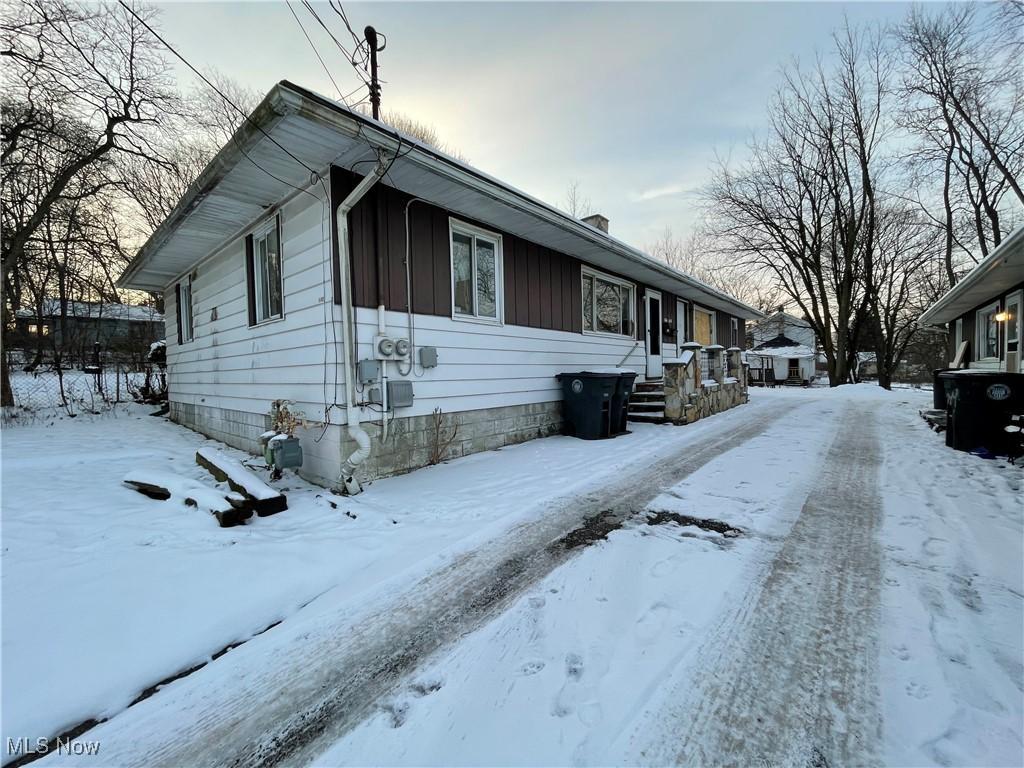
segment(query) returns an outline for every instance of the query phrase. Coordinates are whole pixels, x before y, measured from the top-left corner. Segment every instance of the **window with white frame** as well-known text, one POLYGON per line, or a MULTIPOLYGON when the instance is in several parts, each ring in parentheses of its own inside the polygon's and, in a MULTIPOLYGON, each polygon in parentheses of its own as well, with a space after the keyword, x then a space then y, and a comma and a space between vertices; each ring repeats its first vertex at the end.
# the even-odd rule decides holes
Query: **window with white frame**
POLYGON ((730 347, 739 347, 739 322, 737 318, 730 318, 730 347))
POLYGON ((586 269, 582 272, 583 316, 583 332, 610 334, 633 337, 635 322, 635 286, 631 283, 586 269))
POLYGON ((999 312, 999 306, 997 302, 977 311, 976 316, 976 360, 999 360, 999 323, 996 316, 999 312))
POLYGON ((450 226, 452 278, 453 316, 458 318, 500 322, 502 316, 502 241, 500 236, 451 219, 450 226))
POLYGON ((191 275, 189 278, 177 284, 176 296, 177 304, 178 339, 179 343, 191 342, 194 338, 194 331, 191 275))
POLYGON ((279 217, 275 217, 251 235, 251 263, 250 306, 253 311, 250 320, 254 324, 280 318, 283 313, 282 278, 282 270, 279 217))

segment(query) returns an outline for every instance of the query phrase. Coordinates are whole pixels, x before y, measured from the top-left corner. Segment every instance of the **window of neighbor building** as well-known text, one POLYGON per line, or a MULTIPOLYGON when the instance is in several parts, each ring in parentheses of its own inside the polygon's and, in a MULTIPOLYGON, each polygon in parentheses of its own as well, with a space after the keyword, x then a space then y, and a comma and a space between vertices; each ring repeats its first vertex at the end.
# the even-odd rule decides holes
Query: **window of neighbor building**
POLYGON ((502 241, 500 236, 451 219, 450 226, 452 277, 453 316, 457 318, 500 322, 502 317, 502 241))
POLYGON ((192 287, 191 276, 188 279, 177 284, 176 292, 177 306, 178 338, 179 343, 189 342, 194 339, 193 307, 192 300, 192 287))
POLYGON ((999 323, 996 317, 999 312, 999 306, 996 302, 976 312, 977 360, 999 360, 999 323))
POLYGON ((253 293, 250 304, 254 309, 253 323, 259 323, 280 318, 283 313, 282 278, 282 266, 280 242, 280 217, 276 217, 252 234, 251 251, 251 270, 252 278, 250 289, 253 293))
POLYGON ((632 337, 634 332, 635 294, 635 286, 631 283, 584 268, 582 275, 583 311, 583 332, 619 335, 632 337))

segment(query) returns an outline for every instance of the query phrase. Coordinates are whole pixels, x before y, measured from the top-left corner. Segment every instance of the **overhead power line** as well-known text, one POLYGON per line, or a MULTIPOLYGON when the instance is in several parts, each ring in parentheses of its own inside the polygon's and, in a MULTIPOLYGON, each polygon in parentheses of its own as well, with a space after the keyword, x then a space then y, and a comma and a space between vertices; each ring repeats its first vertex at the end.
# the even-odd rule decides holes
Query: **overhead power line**
POLYGON ((331 82, 338 94, 340 100, 347 106, 348 102, 323 59, 292 6, 290 0, 286 0, 286 4, 299 27, 331 82))
MULTIPOLYGON (((123 0, 118 0, 119 4, 150 32, 165 47, 240 115, 289 157, 308 171, 311 175, 311 180, 319 177, 316 171, 290 151, 275 139, 246 112, 239 107, 217 86, 180 53, 155 30, 133 9, 123 0)), ((249 156, 232 135, 232 139, 239 150, 254 166, 275 180, 296 190, 310 195, 319 200, 313 193, 277 176, 259 164, 249 156)), ((319 180, 326 193, 326 187, 322 179, 319 180)))

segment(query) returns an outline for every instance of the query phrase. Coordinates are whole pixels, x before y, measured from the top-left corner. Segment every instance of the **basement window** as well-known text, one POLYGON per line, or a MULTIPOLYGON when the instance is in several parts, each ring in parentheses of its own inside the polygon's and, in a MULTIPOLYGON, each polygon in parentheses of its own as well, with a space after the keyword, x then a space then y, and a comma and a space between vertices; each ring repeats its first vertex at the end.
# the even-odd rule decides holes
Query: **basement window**
POLYGON ((457 319, 471 319, 499 323, 502 317, 502 239, 499 235, 450 219, 450 239, 451 253, 453 317, 457 319))
POLYGON ((583 314, 583 329, 585 333, 605 334, 632 337, 634 332, 635 288, 631 283, 606 275, 585 269, 582 274, 583 314))

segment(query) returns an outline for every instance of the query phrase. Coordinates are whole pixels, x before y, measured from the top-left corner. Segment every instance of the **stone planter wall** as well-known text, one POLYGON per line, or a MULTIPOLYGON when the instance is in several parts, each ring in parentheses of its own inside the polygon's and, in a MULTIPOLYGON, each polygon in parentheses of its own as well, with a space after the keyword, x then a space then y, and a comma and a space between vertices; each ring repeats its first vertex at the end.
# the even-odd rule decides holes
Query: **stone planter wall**
POLYGON ((701 385, 702 373, 699 369, 699 345, 683 345, 678 361, 664 363, 665 417, 675 424, 687 424, 748 402, 747 387, 742 367, 739 363, 739 349, 728 350, 708 348, 709 356, 716 382, 705 386, 701 385), (730 375, 735 371, 739 376, 730 375))

